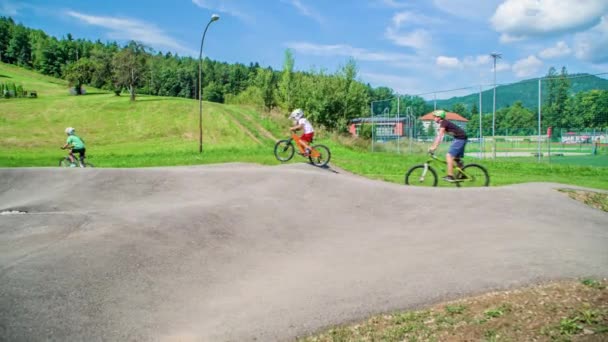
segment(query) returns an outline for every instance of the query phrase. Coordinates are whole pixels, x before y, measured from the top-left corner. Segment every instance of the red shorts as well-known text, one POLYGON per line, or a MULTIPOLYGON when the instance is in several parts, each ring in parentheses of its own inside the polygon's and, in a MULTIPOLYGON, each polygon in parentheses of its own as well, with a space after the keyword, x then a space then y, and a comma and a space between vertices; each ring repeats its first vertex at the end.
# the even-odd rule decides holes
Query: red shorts
POLYGON ((312 133, 307 133, 302 135, 300 138, 302 140, 308 142, 306 143, 311 143, 313 141, 314 133, 315 132, 310 132, 312 133))

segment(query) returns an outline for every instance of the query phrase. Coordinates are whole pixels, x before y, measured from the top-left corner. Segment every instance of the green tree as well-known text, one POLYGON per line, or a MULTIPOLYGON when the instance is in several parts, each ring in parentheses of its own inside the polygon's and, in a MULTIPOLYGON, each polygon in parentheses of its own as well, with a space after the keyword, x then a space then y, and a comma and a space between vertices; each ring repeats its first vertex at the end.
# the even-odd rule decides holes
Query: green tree
POLYGON ((436 133, 435 124, 432 122, 430 122, 427 128, 426 133, 427 137, 435 137, 436 133))
POLYGON ((105 45, 98 41, 92 49, 90 53, 91 57, 90 58, 95 68, 90 84, 97 88, 106 89, 112 89, 113 71, 112 62, 114 54, 116 54, 118 50, 118 46, 115 44, 111 44, 105 45))
POLYGON ((12 26, 14 26, 14 21, 10 18, 0 17, 0 62, 9 62, 7 54, 9 43, 12 37, 12 26))
POLYGON ((203 88, 203 100, 212 102, 223 103, 224 101, 224 95, 222 87, 214 82, 211 82, 208 86, 203 88))
POLYGON ((456 103, 452 106, 451 110, 452 112, 457 113, 466 118, 470 118, 471 116, 465 104, 461 103, 456 103))
POLYGON ((20 66, 27 67, 31 67, 31 49, 28 31, 24 26, 19 24, 12 26, 12 36, 9 42, 7 50, 7 59, 9 63, 13 63, 20 66))
POLYGON ((140 86, 144 83, 144 76, 146 73, 146 55, 143 45, 133 41, 131 41, 127 47, 115 54, 112 62, 113 68, 113 72, 115 84, 118 89, 125 87, 129 90, 131 101, 135 101, 136 93, 136 88, 140 86))
POLYGON ((260 88, 262 95, 262 99, 266 110, 271 110, 276 104, 275 94, 276 84, 276 80, 275 75, 271 68, 263 69, 258 67, 256 77, 254 82, 256 87, 260 88))
POLYGON ((474 115, 479 114, 479 110, 476 103, 473 103, 472 105, 471 112, 471 116, 474 115))
POLYGON ((370 92, 369 96, 371 101, 378 101, 390 99, 394 97, 395 97, 394 91, 391 88, 382 86, 374 89, 370 87, 370 92))
POLYGON ((593 90, 586 92, 579 92, 574 97, 570 98, 567 107, 568 116, 564 119, 565 123, 564 128, 575 129, 589 128, 608 129, 608 116, 607 112, 608 106, 608 90, 593 90))
MULTIPOLYGON (((546 79, 547 93, 548 91, 547 99, 543 106, 544 125, 547 126, 561 127, 566 124, 563 119, 566 115, 566 106, 568 98, 568 94, 570 87, 570 82, 566 68, 562 67, 561 74, 558 75, 555 68, 551 67, 548 72, 546 79)), ((554 130, 556 133, 558 130, 554 130)))
POLYGON ((286 48, 283 66, 283 70, 279 84, 279 93, 281 102, 283 107, 289 111, 293 110, 295 108, 293 102, 293 92, 294 88, 293 75, 294 63, 295 63, 292 51, 286 48))
POLYGON ((504 132, 508 131, 510 135, 525 135, 534 134, 535 120, 534 113, 528 109, 524 107, 521 101, 517 101, 511 106, 501 109, 503 111, 500 116, 501 118, 500 124, 496 126, 504 132))
POLYGON ((68 66, 65 71, 65 77, 75 89, 77 95, 82 95, 82 85, 90 83, 92 78, 95 71, 95 67, 92 61, 87 58, 81 58, 76 62, 69 65, 68 66))

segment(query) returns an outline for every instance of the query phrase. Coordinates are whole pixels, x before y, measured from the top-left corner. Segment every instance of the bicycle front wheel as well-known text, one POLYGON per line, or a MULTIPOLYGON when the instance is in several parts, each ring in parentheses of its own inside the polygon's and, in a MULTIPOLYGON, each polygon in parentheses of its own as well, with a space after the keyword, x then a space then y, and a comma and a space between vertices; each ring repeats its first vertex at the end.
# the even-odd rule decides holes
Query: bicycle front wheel
POLYGON ((295 151, 294 146, 291 140, 279 140, 275 145, 274 150, 274 154, 277 159, 278 160, 282 162, 286 162, 290 160, 293 156, 295 151))
POLYGON ((320 167, 324 167, 325 166, 329 163, 331 156, 330 149, 323 145, 314 145, 316 146, 312 146, 312 150, 309 157, 310 162, 316 166, 320 167))
POLYGON ((416 165, 409 169, 405 175, 405 184, 413 186, 422 186, 433 187, 437 186, 438 178, 436 172, 432 167, 428 166, 425 169, 425 165, 416 165))
POLYGON ((490 181, 488 172, 483 166, 476 164, 467 164, 463 169, 463 173, 460 174, 459 185, 463 187, 474 187, 489 186, 490 181))
POLYGON ((59 167, 70 167, 71 165, 71 161, 66 157, 59 160, 59 167))

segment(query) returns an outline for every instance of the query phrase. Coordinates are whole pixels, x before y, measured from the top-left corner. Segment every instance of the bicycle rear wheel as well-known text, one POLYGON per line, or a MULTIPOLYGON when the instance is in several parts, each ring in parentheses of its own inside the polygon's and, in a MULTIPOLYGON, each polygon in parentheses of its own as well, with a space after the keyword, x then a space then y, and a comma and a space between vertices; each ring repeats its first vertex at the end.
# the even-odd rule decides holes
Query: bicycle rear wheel
POLYGON ((405 184, 413 186, 422 186, 433 187, 437 186, 438 178, 436 172, 432 167, 428 166, 425 172, 425 165, 417 165, 412 167, 406 172, 405 177, 405 184))
POLYGON ((489 186, 490 181, 488 172, 483 166, 476 164, 467 164, 463 169, 463 173, 459 175, 461 180, 458 185, 462 187, 474 187, 489 186))
POLYGON ((321 167, 322 167, 326 166, 329 162, 331 158, 331 154, 330 149, 323 145, 316 145, 312 147, 311 155, 309 157, 310 162, 316 166, 321 167), (318 156, 317 154, 318 151, 318 156))
POLYGON ((274 154, 278 161, 284 162, 288 161, 293 157, 295 150, 294 146, 291 140, 279 140, 275 145, 274 150, 274 154))

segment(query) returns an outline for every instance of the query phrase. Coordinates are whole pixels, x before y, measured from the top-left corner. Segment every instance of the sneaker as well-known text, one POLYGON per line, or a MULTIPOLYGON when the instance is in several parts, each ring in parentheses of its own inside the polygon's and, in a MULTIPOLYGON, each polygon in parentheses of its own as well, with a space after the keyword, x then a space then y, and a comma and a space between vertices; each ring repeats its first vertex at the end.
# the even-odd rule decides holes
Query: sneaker
POLYGON ((74 168, 72 167, 76 167, 76 164, 75 163, 71 163, 70 166, 70 167, 74 168))
POLYGON ((453 176, 449 175, 448 175, 444 177, 443 176, 443 180, 449 182, 455 182, 455 180, 453 176))
POLYGON ((310 148, 306 148, 305 151, 306 152, 302 155, 305 157, 309 157, 310 155, 311 150, 310 148))

